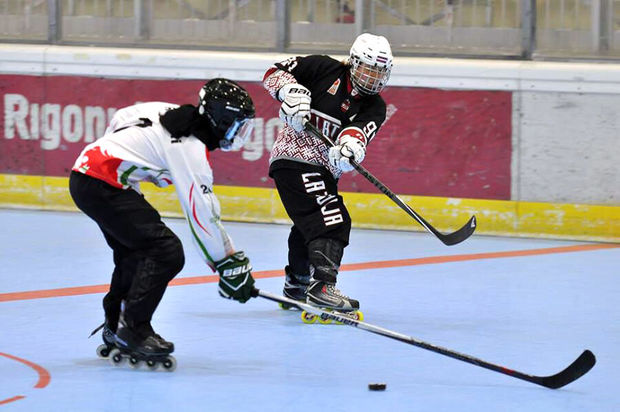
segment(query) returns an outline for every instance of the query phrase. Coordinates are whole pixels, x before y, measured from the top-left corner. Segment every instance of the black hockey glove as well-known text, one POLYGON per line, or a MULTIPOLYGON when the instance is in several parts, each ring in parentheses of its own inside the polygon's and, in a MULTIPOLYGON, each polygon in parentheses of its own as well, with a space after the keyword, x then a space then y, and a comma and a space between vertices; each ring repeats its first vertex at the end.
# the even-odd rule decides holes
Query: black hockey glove
POLYGON ((243 251, 239 251, 215 263, 218 272, 220 277, 219 284, 219 294, 223 297, 229 299, 233 299, 243 303, 250 299, 253 286, 255 282, 251 274, 252 268, 248 258, 245 255, 243 251))

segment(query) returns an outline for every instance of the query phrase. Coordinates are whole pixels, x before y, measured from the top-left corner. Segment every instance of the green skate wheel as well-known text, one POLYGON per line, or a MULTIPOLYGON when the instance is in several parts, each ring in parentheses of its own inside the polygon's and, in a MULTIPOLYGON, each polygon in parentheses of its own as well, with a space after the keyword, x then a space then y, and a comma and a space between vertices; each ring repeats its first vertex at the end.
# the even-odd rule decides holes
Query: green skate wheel
POLYGON ((352 313, 354 319, 359 320, 357 321, 362 321, 364 320, 364 316, 362 312, 358 310, 352 313))
POLYGON ((318 320, 320 324, 325 324, 323 325, 331 324, 333 320, 330 318, 324 317, 326 318, 320 317, 318 317, 318 320))
POLYGON ((314 314, 303 311, 301 315, 302 320, 304 323, 309 324, 315 323, 318 317, 319 316, 314 315, 314 314))

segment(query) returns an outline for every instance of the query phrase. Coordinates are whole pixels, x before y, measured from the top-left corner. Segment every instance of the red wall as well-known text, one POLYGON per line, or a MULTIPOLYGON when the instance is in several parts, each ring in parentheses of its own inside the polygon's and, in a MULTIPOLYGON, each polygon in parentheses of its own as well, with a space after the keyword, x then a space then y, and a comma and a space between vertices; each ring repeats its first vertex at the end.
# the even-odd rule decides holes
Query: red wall
MULTIPOLYGON (((507 92, 473 91, 448 91, 432 89, 392 87, 383 92, 390 117, 369 147, 364 166, 395 192, 400 194, 491 199, 510 199, 511 123, 511 94, 507 92)), ((0 75, 0 173, 57 176, 66 176, 82 147, 99 136, 114 110, 135 103, 155 100, 183 104, 197 102, 197 92, 204 82, 184 80, 128 80, 62 76, 34 76, 0 75)), ((267 175, 270 144, 277 131, 277 104, 258 83, 244 82, 243 86, 250 92, 257 108, 257 126, 250 142, 242 151, 234 153, 215 152, 213 158, 216 184, 273 187, 267 175)), ((375 188, 354 172, 341 178, 340 191, 376 192, 375 188)))

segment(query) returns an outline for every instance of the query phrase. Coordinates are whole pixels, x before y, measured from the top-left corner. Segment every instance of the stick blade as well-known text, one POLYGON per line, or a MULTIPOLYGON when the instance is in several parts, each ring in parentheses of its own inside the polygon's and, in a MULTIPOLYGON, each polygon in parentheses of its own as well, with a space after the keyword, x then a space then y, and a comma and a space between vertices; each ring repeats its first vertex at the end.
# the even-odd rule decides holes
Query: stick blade
POLYGON ((540 381, 536 382, 548 388, 557 389, 562 387, 576 380, 587 373, 596 363, 596 359, 593 353, 589 350, 585 350, 574 362, 562 371, 554 375, 540 378, 540 381))
POLYGON ((476 216, 472 216, 466 224, 462 227, 456 231, 449 234, 435 233, 438 238, 446 245, 451 246, 462 242, 470 237, 474 232, 477 226, 476 216))

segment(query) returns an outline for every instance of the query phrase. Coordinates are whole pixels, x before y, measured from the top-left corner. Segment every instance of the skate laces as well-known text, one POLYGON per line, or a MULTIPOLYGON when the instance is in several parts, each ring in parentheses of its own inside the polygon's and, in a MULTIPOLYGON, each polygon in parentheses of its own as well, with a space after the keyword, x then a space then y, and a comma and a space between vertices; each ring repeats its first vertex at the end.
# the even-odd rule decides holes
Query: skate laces
POLYGON ((91 333, 88 338, 92 337, 94 335, 105 326, 105 322, 103 323, 94 330, 91 333))
POLYGON ((325 284, 326 289, 328 292, 329 293, 338 297, 348 300, 350 300, 350 297, 346 295, 343 294, 340 290, 335 287, 335 285, 327 284, 325 284))

